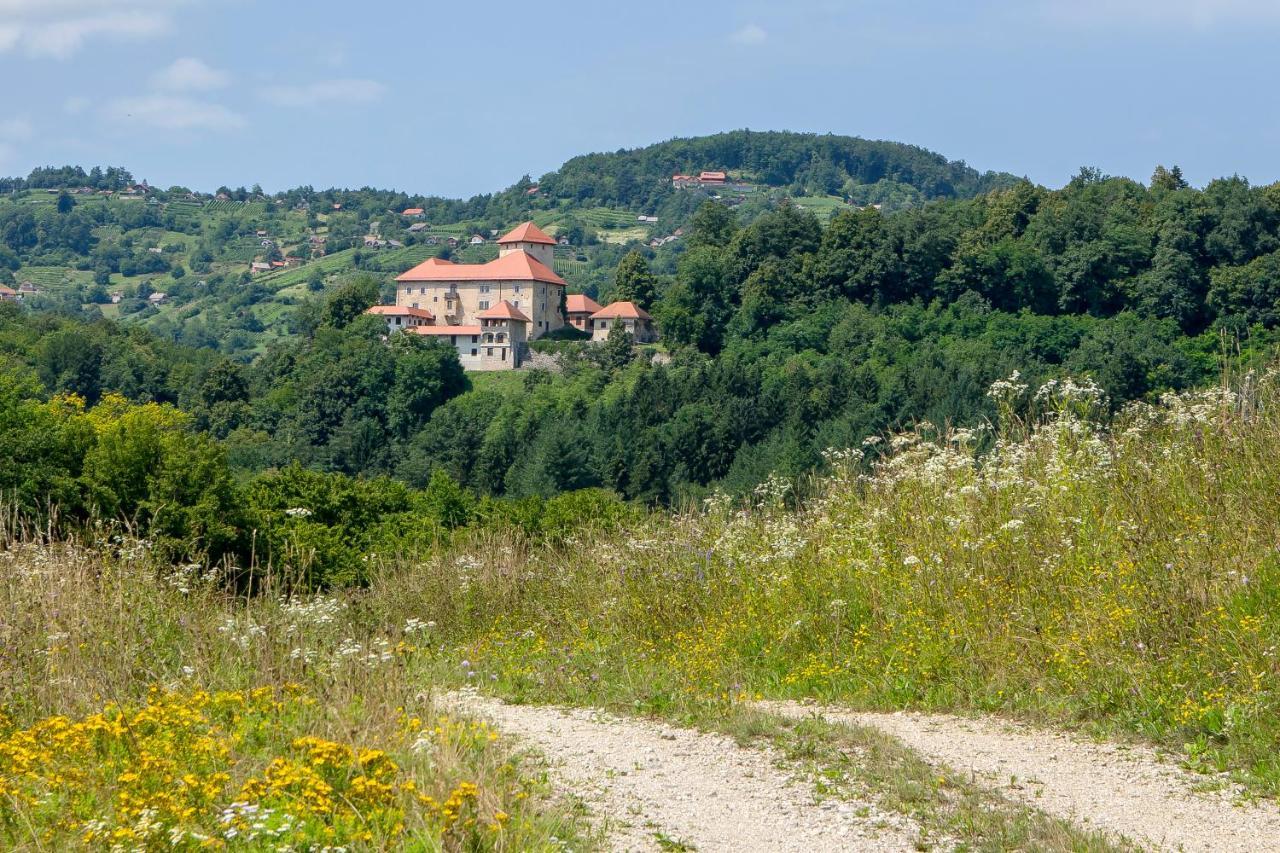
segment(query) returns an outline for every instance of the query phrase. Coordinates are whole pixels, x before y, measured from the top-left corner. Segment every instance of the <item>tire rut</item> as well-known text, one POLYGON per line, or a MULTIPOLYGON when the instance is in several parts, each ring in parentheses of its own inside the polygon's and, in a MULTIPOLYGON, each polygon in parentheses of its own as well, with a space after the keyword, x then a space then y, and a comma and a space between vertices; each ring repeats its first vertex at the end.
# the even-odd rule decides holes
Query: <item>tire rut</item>
POLYGON ((973 774, 1006 796, 1086 828, 1099 829, 1159 850, 1213 851, 1280 851, 1280 809, 1273 803, 1243 803, 1240 790, 1224 782, 1220 790, 1204 791, 1205 783, 1222 780, 1198 775, 1179 767, 1174 760, 1147 748, 1090 741, 1064 732, 1044 730, 997 719, 910 713, 866 713, 788 702, 764 702, 757 705, 761 710, 792 717, 819 716, 825 720, 875 728, 892 736, 931 761, 973 774))
POLYGON ((810 782, 787 772, 780 756, 767 749, 743 748, 730 738, 645 720, 626 719, 591 710, 541 706, 510 705, 473 693, 453 693, 445 697, 445 703, 494 723, 500 731, 523 740, 547 756, 553 782, 582 799, 594 815, 601 816, 610 845, 616 850, 658 850, 682 844, 700 851, 914 851, 919 828, 907 817, 878 810, 870 801, 818 800, 810 782))

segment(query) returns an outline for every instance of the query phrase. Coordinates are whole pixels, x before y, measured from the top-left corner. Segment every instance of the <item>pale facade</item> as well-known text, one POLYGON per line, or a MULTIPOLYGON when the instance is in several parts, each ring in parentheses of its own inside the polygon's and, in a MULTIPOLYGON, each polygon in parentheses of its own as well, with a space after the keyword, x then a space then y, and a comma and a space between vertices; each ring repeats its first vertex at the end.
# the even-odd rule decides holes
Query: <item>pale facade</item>
POLYGON ((458 264, 442 259, 430 259, 397 277, 396 305, 430 311, 441 325, 476 325, 480 314, 506 301, 527 319, 525 340, 534 340, 566 324, 561 309, 565 283, 552 269, 555 241, 530 222, 520 226, 499 240, 499 258, 485 264, 458 264))
POLYGON ((630 334, 635 343, 650 343, 657 340, 657 333, 651 316, 643 309, 628 300, 613 303, 591 315, 589 322, 593 341, 606 341, 615 323, 620 323, 625 331, 630 334))

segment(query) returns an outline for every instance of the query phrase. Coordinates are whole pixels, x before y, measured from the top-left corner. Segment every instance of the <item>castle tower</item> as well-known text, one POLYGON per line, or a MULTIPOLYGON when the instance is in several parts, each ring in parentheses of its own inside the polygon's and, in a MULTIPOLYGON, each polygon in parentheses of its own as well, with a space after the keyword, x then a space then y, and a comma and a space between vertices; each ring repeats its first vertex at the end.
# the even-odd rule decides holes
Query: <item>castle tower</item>
POLYGON ((555 240, 530 221, 522 224, 498 240, 499 248, 499 258, 516 251, 524 251, 549 269, 553 268, 555 240))

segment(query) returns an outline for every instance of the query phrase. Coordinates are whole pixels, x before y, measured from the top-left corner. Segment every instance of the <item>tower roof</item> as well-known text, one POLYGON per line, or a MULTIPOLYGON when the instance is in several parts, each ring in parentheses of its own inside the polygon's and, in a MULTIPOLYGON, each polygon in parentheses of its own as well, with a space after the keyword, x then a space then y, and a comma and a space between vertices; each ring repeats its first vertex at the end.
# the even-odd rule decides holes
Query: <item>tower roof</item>
POLYGON ((565 281, 545 265, 523 250, 516 250, 484 264, 456 264, 450 261, 432 258, 410 269, 396 278, 396 282, 441 281, 536 281, 565 286, 565 281))
POLYGON ((477 319, 506 319, 524 322, 530 322, 530 319, 508 301, 504 299, 500 301, 490 308, 476 314, 477 319))
POLYGON ((556 241, 540 229, 531 221, 526 221, 498 240, 499 245, 522 242, 555 245, 556 241))

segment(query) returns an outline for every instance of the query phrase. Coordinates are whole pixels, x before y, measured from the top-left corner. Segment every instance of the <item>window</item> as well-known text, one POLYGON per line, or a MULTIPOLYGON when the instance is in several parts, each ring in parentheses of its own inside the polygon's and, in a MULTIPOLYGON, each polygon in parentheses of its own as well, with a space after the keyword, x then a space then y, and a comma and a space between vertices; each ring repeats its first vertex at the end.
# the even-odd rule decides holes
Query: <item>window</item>
POLYGON ((490 285, 486 284, 482 284, 480 287, 480 293, 490 293, 490 285))
POLYGON ((486 347, 486 355, 490 357, 493 355, 493 349, 492 347, 488 347, 487 349, 486 347))
POLYGON ((419 307, 419 304, 416 302, 415 301, 412 305, 412 307, 417 308, 419 307))
POLYGON ((474 357, 478 355, 478 351, 477 348, 472 347, 470 351, 470 355, 474 357))
MULTIPOLYGON (((513 292, 517 294, 521 293, 523 287, 519 284, 515 284, 513 287, 513 292)), ((518 306, 518 301, 517 304, 518 306)))
POLYGON ((420 295, 425 295, 426 293, 426 288, 421 286, 420 291, 420 295))
POLYGON ((402 324, 402 320, 399 316, 395 318, 395 323, 397 326, 402 324))
MULTIPOLYGON (((477 343, 479 339, 479 335, 472 335, 471 338, 471 342, 473 343, 477 343)), ((473 354, 475 354, 474 352, 473 350, 473 354)))
POLYGON ((505 343, 505 333, 498 333, 496 337, 496 343, 505 343))
POLYGON ((479 309, 484 310, 489 308, 489 300, 481 300, 479 303, 479 309))
POLYGON ((436 296, 433 296, 433 302, 438 302, 438 295, 434 295, 436 296))
POLYGON ((456 346, 457 340, 457 336, 455 335, 451 335, 450 338, 450 342, 451 344, 456 346))

